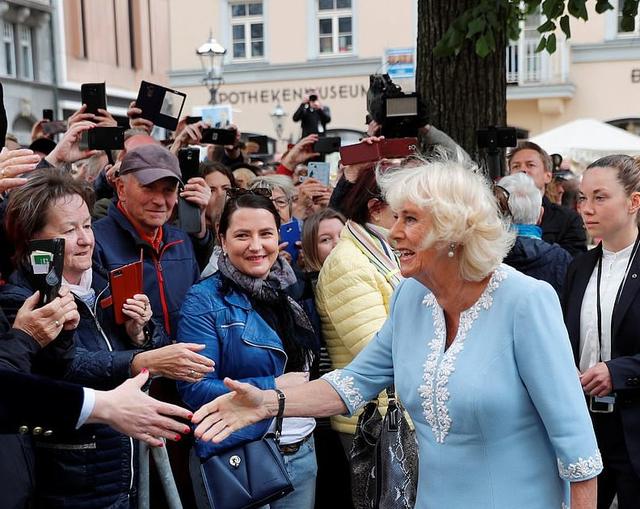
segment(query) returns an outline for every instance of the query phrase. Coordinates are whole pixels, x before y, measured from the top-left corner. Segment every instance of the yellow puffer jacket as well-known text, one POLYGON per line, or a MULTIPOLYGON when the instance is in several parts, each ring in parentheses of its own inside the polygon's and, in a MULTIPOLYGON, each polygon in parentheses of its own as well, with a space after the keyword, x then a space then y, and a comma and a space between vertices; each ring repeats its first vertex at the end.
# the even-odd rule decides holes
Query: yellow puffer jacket
MULTIPOLYGON (((361 351, 382 326, 387 317, 393 288, 359 249, 353 241, 343 235, 340 241, 325 261, 319 275, 316 291, 316 306, 321 319, 323 336, 334 368, 344 367, 361 351)), ((331 418, 333 429, 340 432, 354 434, 356 429, 357 416, 351 417, 337 416, 331 418)), ((380 411, 386 414, 386 393, 380 398, 380 411)))

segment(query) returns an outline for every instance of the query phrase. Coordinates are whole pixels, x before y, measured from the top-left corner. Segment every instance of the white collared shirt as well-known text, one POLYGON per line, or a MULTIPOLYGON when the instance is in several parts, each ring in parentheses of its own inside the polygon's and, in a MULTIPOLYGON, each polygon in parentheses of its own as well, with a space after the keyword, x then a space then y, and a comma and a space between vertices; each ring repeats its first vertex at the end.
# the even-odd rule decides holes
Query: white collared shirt
POLYGON ((600 361, 607 361, 611 359, 611 331, 613 311, 617 294, 624 277, 634 245, 632 244, 617 252, 608 251, 603 248, 601 281, 600 286, 602 348, 600 345, 598 335, 597 290, 597 279, 598 265, 595 266, 586 289, 582 303, 580 319, 580 333, 579 368, 582 373, 600 361))

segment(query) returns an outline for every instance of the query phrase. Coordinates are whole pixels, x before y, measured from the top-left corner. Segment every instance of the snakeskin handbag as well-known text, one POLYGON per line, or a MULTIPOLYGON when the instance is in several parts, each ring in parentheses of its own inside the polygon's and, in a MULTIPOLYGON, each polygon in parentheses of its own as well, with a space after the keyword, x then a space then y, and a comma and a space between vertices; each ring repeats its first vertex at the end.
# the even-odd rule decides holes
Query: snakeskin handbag
POLYGON ((418 448, 415 432, 411 427, 406 417, 401 403, 396 399, 393 387, 387 389, 388 407, 386 415, 382 417, 376 400, 369 402, 359 418, 350 455, 353 501, 355 509, 412 509, 415 505, 418 471, 418 448))

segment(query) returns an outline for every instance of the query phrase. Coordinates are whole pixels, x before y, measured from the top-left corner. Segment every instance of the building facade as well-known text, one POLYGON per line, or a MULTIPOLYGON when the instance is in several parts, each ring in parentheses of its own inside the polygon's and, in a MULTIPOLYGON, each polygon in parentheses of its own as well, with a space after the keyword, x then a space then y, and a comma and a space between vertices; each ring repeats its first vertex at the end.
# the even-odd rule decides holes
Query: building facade
POLYGON ((2 51, 0 51, 0 77, 4 90, 4 99, 8 123, 8 131, 16 135, 20 143, 30 144, 30 134, 33 123, 41 117, 43 109, 51 108, 55 101, 57 92, 56 85, 56 69, 54 64, 52 8, 50 0, 0 1, 0 14, 2 42, 2 51))
MULTIPOLYGON (((397 0, 392 6, 384 0, 191 0, 187 7, 181 0, 170 0, 171 36, 171 69, 168 77, 172 86, 187 93, 186 111, 208 102, 208 92, 202 83, 203 71, 194 50, 206 40, 210 31, 227 50, 222 84, 217 102, 232 104, 234 121, 243 130, 276 137, 270 114, 279 103, 288 115, 283 137, 297 139, 301 129, 290 120, 306 89, 315 88, 333 113, 329 129, 363 131, 369 74, 382 71, 384 53, 395 48, 415 48, 417 19, 417 0, 397 0)), ((533 16, 523 23, 520 40, 512 42, 507 52, 508 68, 508 123, 534 135, 578 118, 591 117, 636 131, 640 130, 640 19, 633 32, 620 31, 618 9, 599 15, 591 7, 589 22, 571 20, 572 39, 567 42, 559 32, 557 51, 552 55, 537 53, 539 16, 533 16)), ((410 81, 400 81, 404 89, 411 90, 410 81)))
POLYGON ((175 88, 188 93, 185 111, 190 112, 193 106, 207 105, 209 97, 206 87, 202 83, 203 71, 195 51, 208 37, 209 31, 227 50, 222 85, 218 94, 218 103, 229 103, 233 110, 233 121, 244 131, 277 137, 270 115, 278 104, 287 113, 282 138, 296 140, 301 128, 290 119, 308 89, 315 88, 324 104, 330 106, 332 121, 326 128, 342 130, 342 136, 358 136, 365 130, 366 94, 369 84, 369 75, 382 70, 382 56, 388 48, 411 48, 415 46, 417 21, 417 0, 395 1, 391 12, 387 0, 191 0, 188 9, 180 0, 170 0, 172 37, 170 83, 175 88))
POLYGON ((108 108, 112 114, 124 116, 129 103, 136 98, 141 80, 167 85, 170 53, 169 6, 167 0, 53 0, 56 27, 58 74, 58 114, 62 119, 81 106, 80 88, 82 83, 106 82, 108 108))

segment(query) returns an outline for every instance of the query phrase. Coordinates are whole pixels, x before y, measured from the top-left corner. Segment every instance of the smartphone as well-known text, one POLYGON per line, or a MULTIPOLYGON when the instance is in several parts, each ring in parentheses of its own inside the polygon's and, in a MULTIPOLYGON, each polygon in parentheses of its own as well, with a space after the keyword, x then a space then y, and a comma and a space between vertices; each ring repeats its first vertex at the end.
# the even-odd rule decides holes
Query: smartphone
POLYGON ((115 322, 120 325, 124 324, 127 318, 122 312, 123 306, 127 299, 132 298, 134 295, 143 293, 143 261, 137 261, 110 271, 109 276, 110 286, 113 304, 115 322))
POLYGON ((189 179, 200 176, 199 164, 200 148, 185 148, 178 151, 178 156, 179 164, 183 183, 187 183, 189 179))
POLYGON ((202 136, 201 143, 205 144, 226 145, 234 145, 236 141, 236 131, 232 129, 208 128, 202 129, 202 136))
POLYGON ((330 178, 330 163, 326 162, 316 162, 312 161, 307 164, 307 178, 313 178, 318 180, 324 185, 328 187, 330 178))
POLYGON ((59 120, 57 121, 49 121, 42 124, 42 128, 44 133, 48 135, 51 135, 63 133, 67 131, 67 125, 66 121, 59 120))
POLYGON ((202 120, 202 116, 187 116, 186 121, 186 123, 187 125, 196 123, 201 121, 202 120))
POLYGON ((416 137, 406 137, 404 138, 390 138, 382 140, 381 150, 380 150, 382 158, 403 158, 416 153, 418 142, 416 137))
POLYGON ((80 145, 81 150, 119 150, 124 149, 124 135, 125 129, 122 127, 95 127, 85 131, 84 130, 81 136, 80 145))
POLYGON ((53 109, 43 109, 42 112, 42 119, 44 120, 53 121, 54 119, 54 114, 53 109))
POLYGON ((150 120, 156 125, 172 131, 176 130, 186 98, 185 93, 148 82, 142 80, 136 101, 136 106, 142 110, 141 117, 150 120))
POLYGON ((290 222, 280 226, 280 243, 285 242, 289 242, 285 250, 292 256, 292 264, 297 262, 299 251, 295 243, 301 240, 301 233, 298 221, 294 219, 290 222))
POLYGON ((341 137, 321 137, 313 144, 313 151, 318 153, 325 154, 336 152, 340 150, 341 142, 341 137))
POLYGON ((106 84, 104 83, 86 83, 81 85, 81 100, 83 104, 86 104, 86 113, 99 114, 97 109, 107 109, 106 96, 106 84))
POLYGON ((42 306, 47 304, 57 297, 61 286, 64 266, 64 260, 65 240, 62 238, 54 238, 52 239, 46 239, 32 240, 28 242, 29 278, 35 290, 40 291, 40 298, 38 306, 42 306))
POLYGON ((187 233, 193 234, 195 233, 199 233, 202 227, 201 220, 201 209, 196 205, 191 203, 182 197, 179 197, 178 202, 178 223, 180 228, 187 233))
POLYGON ((400 138, 386 139, 376 142, 370 144, 365 142, 346 146, 340 148, 341 161, 343 165, 348 165, 369 162, 374 162, 383 158, 395 158, 406 157, 415 153, 417 146, 417 138, 411 137, 406 138, 400 138))

